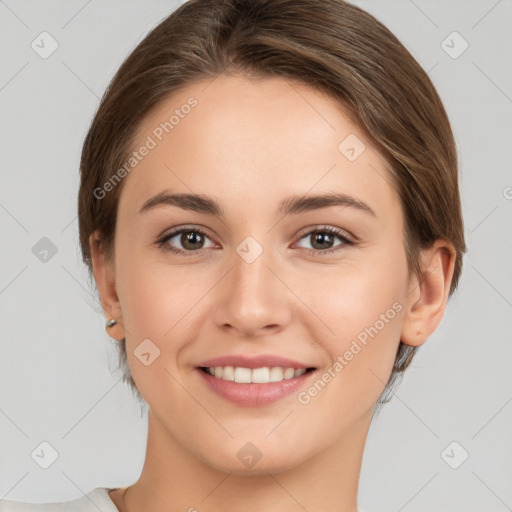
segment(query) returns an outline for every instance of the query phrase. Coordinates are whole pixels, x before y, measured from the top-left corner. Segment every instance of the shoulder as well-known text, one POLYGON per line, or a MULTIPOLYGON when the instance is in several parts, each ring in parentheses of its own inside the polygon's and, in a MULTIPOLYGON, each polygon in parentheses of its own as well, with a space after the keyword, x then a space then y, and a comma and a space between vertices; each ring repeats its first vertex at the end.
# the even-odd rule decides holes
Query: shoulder
POLYGON ((102 512, 119 512, 109 497, 108 492, 112 489, 101 487, 93 490, 79 498, 63 502, 39 503, 29 503, 7 500, 6 499, 0 500, 0 512, 93 512, 98 512, 99 509, 102 512))

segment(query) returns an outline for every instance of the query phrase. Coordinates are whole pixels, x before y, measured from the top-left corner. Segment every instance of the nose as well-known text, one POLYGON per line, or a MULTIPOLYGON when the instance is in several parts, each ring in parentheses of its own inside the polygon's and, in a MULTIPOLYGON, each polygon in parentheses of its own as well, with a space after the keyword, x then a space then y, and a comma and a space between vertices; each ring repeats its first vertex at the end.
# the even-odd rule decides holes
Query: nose
POLYGON ((215 324, 225 331, 238 338, 256 338, 279 332, 288 325, 292 316, 291 312, 292 306, 290 302, 293 295, 285 284, 286 280, 267 255, 267 251, 263 251, 253 262, 250 258, 245 258, 242 250, 241 257, 237 252, 233 258, 233 267, 224 278, 216 292, 214 318, 215 324))

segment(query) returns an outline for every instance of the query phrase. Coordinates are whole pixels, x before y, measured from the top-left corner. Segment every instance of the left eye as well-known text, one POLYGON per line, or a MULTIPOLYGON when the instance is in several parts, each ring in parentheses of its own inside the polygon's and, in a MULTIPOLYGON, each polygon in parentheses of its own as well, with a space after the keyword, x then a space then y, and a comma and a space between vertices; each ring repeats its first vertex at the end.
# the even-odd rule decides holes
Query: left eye
POLYGON ((337 246, 351 245, 355 245, 354 241, 350 239, 341 231, 335 228, 328 226, 310 231, 303 236, 300 240, 307 239, 309 238, 312 242, 313 248, 309 249, 308 252, 321 254, 327 252, 331 252, 339 249, 333 249, 332 243, 336 237, 343 242, 337 246))

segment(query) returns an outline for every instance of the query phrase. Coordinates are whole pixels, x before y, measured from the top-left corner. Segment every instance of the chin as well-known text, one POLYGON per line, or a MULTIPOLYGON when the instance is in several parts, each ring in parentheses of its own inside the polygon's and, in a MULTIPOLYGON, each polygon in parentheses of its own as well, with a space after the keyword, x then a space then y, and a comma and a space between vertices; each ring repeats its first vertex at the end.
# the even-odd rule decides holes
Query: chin
POLYGON ((219 471, 239 476, 256 476, 265 475, 271 472, 275 474, 286 471, 298 465, 308 459, 307 454, 298 453, 296 448, 286 448, 282 446, 278 448, 274 448, 266 441, 252 443, 249 441, 232 441, 218 451, 198 454, 205 464, 219 471))
POLYGON ((252 466, 243 467, 245 466, 237 458, 234 462, 232 458, 227 458, 220 465, 218 459, 214 461, 208 461, 210 466, 221 472, 227 473, 238 476, 243 476, 247 477, 252 476, 264 476, 269 474, 267 473, 277 474, 289 470, 295 466, 285 454, 281 457, 274 456, 270 458, 264 456, 252 466))

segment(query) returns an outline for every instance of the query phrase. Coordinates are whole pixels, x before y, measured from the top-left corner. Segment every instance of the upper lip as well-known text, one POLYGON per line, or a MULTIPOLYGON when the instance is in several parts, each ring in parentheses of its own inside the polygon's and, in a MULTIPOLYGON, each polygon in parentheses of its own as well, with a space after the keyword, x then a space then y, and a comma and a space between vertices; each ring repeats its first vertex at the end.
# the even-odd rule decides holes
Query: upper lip
POLYGON ((314 366, 305 364, 288 358, 270 354, 264 354, 256 356, 239 355, 233 354, 218 357, 206 360, 200 363, 197 367, 223 367, 227 366, 251 368, 251 369, 263 367, 279 367, 299 369, 303 369, 314 368, 314 366))

